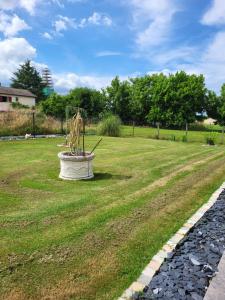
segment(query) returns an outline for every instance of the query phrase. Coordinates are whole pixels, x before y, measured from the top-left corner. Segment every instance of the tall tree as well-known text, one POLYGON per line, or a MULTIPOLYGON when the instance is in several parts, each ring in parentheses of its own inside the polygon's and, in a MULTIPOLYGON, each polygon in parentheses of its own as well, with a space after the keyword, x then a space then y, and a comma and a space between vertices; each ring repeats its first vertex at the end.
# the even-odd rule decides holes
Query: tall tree
POLYGON ((189 75, 182 71, 177 73, 169 75, 169 86, 167 95, 167 99, 169 106, 167 113, 167 122, 169 126, 178 126, 180 127, 186 124, 194 122, 196 118, 197 113, 202 113, 204 109, 205 105, 206 97, 206 91, 204 77, 203 75, 189 75))
POLYGON ((151 77, 152 82, 151 89, 151 98, 149 110, 147 117, 148 122, 157 125, 157 136, 159 139, 159 132, 160 124, 165 125, 166 123, 166 114, 168 110, 166 99, 167 94, 168 90, 168 77, 161 73, 159 74, 153 74, 151 77))
POLYGON ((139 77, 130 79, 132 85, 131 88, 131 99, 130 104, 131 116, 132 120, 138 123, 139 124, 146 124, 147 120, 147 117, 151 107, 152 95, 152 87, 153 81, 152 76, 147 75, 143 77, 139 77))
POLYGON ((224 144, 224 140, 225 120, 225 84, 223 84, 221 88, 221 92, 220 96, 217 96, 215 92, 211 91, 208 91, 208 97, 207 108, 207 112, 208 116, 214 118, 217 122, 218 124, 222 126, 222 136, 223 142, 224 144))
POLYGON ((41 102, 41 107, 43 112, 48 115, 52 116, 60 120, 61 122, 61 131, 63 131, 63 122, 66 118, 66 107, 68 103, 66 97, 67 96, 63 96, 56 93, 53 93, 44 101, 41 102))
POLYGON ((44 99, 43 91, 44 85, 42 82, 42 79, 36 68, 31 65, 31 61, 27 60, 24 64, 22 64, 14 74, 14 76, 11 80, 11 87, 20 89, 24 89, 28 90, 37 96, 37 102, 38 102, 44 99))
POLYGON ((127 122, 130 118, 130 97, 131 93, 130 92, 130 83, 127 81, 120 81, 120 80, 118 76, 116 76, 112 81, 110 86, 109 86, 105 89, 104 93, 106 100, 106 107, 114 114, 118 115, 121 119, 122 121, 127 122))
POLYGON ((70 91, 68 95, 66 97, 68 105, 72 106, 73 107, 79 107, 85 109, 86 113, 89 118, 97 117, 98 119, 99 114, 102 112, 104 107, 103 96, 99 91, 86 87, 79 87, 70 91))

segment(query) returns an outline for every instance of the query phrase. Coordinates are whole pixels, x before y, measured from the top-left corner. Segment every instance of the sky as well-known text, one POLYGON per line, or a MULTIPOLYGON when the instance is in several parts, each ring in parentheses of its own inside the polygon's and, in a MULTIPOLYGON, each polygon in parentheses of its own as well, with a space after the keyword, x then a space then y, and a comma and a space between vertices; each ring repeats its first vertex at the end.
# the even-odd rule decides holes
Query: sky
POLYGON ((78 86, 85 86, 100 89, 110 83, 113 78, 118 75, 122 79, 158 72, 173 73, 180 70, 184 70, 189 73, 204 74, 206 81, 207 87, 219 92, 221 86, 225 81, 225 0, 0 0, 0 82, 4 85, 8 85, 13 74, 20 64, 29 58, 39 71, 46 66, 50 69, 53 75, 55 90, 60 93, 64 93, 78 86))

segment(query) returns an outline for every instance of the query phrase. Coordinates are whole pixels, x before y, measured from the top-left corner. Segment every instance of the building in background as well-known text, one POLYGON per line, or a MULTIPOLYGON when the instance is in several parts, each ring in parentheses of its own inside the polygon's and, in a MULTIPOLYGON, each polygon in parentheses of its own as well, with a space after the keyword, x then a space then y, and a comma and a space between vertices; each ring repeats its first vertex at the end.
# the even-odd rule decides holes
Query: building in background
POLYGON ((4 87, 0 86, 0 111, 9 111, 13 109, 12 103, 18 103, 22 105, 24 105, 31 108, 35 106, 36 100, 36 95, 27 90, 21 89, 17 89, 8 87, 4 87))

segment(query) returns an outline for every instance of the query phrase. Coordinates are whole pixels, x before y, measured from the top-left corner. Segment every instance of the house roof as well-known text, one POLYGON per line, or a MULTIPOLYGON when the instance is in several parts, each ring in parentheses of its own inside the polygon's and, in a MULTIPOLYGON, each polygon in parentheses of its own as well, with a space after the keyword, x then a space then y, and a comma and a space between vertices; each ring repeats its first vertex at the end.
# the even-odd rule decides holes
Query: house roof
POLYGON ((38 97, 29 91, 24 89, 17 89, 8 87, 4 87, 0 86, 0 95, 18 96, 29 97, 35 98, 38 97))

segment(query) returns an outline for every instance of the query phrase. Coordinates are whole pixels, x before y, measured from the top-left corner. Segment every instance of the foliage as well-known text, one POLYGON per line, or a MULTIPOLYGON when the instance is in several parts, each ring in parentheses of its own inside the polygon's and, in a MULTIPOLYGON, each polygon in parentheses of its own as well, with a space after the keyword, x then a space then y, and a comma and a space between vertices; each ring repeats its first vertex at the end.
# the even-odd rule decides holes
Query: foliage
POLYGON ((37 96, 37 102, 39 102, 44 99, 43 90, 44 86, 42 82, 42 79, 36 68, 31 65, 31 61, 27 60, 24 64, 22 64, 14 74, 14 76, 11 80, 11 87, 13 88, 24 89, 28 90, 37 96))
POLYGON ((12 108, 15 109, 30 109, 30 107, 21 103, 17 102, 12 102, 12 108))
POLYGON ((151 109, 151 88, 153 80, 152 76, 151 76, 145 75, 147 76, 130 79, 132 85, 131 88, 131 94, 130 109, 131 115, 129 120, 134 121, 138 124, 142 124, 140 125, 146 124, 149 112, 151 109))
POLYGON ((114 77, 116 78, 112 80, 111 85, 107 87, 104 91, 105 103, 106 110, 110 111, 111 113, 119 116, 123 122, 128 122, 126 121, 130 120, 131 115, 130 110, 130 85, 128 81, 121 81, 120 82, 119 77, 114 77))
MULTIPOLYGON (((88 118, 98 118, 100 113, 104 110, 104 108, 103 95, 99 91, 85 87, 80 87, 74 89, 70 91, 68 95, 65 96, 65 98, 67 105, 71 107, 71 108, 75 107, 79 107, 85 110, 88 118)), ((72 116, 74 113, 73 108, 71 112, 72 116)))
POLYGON ((218 133, 211 131, 213 132, 208 132, 210 133, 206 134, 205 138, 206 144, 211 145, 215 145, 217 134, 218 133))
POLYGON ((67 100, 65 96, 62 96, 56 93, 53 93, 44 101, 41 102, 41 108, 44 113, 48 115, 53 116, 61 120, 64 120, 65 118, 65 109, 67 104, 67 100))
POLYGON ((99 123, 98 128, 98 134, 101 135, 108 136, 117 137, 121 135, 121 121, 119 117, 114 115, 113 115, 106 117, 104 120, 99 123))
POLYGON ((223 84, 221 88, 221 92, 220 96, 217 96, 215 92, 211 91, 208 91, 207 96, 208 101, 207 104, 207 112, 209 117, 216 119, 218 124, 222 126, 225 126, 225 84, 223 84))

